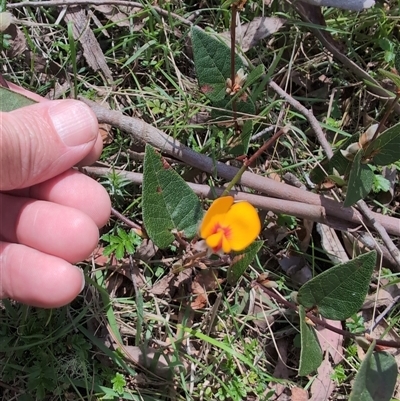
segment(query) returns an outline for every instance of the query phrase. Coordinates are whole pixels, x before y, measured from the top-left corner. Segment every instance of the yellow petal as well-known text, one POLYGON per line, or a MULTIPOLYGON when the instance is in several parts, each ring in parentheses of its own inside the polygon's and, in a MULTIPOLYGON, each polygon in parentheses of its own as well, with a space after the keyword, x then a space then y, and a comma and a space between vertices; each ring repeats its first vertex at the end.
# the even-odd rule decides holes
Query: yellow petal
POLYGON ((243 201, 234 204, 226 215, 222 222, 223 225, 230 227, 230 234, 226 237, 233 251, 240 251, 244 249, 252 243, 256 239, 260 232, 261 228, 261 223, 257 211, 250 203, 243 201))
POLYGON ((222 197, 215 200, 205 214, 200 227, 200 236, 205 239, 214 233, 214 228, 217 223, 222 220, 224 216, 229 210, 233 203, 233 196, 225 196, 227 197, 222 197))
POLYGON ((223 235, 222 231, 218 231, 217 233, 211 235, 206 238, 206 242, 209 247, 217 252, 218 251, 220 250, 223 239, 223 235))
POLYGON ((228 253, 231 252, 232 248, 230 243, 226 237, 224 235, 222 238, 222 249, 224 253, 228 253))

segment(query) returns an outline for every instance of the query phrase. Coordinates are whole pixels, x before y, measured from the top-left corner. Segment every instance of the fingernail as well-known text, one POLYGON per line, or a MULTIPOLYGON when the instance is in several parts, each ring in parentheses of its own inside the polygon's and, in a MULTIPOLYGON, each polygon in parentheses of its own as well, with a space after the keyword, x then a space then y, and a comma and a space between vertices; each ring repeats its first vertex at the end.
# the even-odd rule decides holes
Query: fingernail
POLYGON ((85 282, 85 278, 84 271, 80 268, 74 265, 74 267, 78 270, 79 270, 80 273, 82 278, 82 282, 81 287, 79 293, 84 289, 86 283, 85 282))
POLYGON ((53 101, 49 108, 48 113, 58 134, 64 143, 66 145, 70 147, 82 145, 95 140, 97 138, 98 130, 97 120, 94 114, 87 105, 81 102, 72 100, 53 101))

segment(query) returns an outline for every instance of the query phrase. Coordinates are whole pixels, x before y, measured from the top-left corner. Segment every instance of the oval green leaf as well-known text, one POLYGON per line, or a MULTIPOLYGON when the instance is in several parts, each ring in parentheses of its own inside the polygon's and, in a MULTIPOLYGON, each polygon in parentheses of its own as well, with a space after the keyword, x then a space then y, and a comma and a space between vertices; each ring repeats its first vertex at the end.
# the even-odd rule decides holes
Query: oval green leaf
POLYGON ((322 351, 314 328, 306 323, 304 307, 300 305, 299 308, 300 328, 301 340, 301 348, 299 368, 299 376, 305 376, 317 370, 320 365, 321 365, 323 357, 322 351))
POLYGON ((243 251, 235 255, 229 268, 227 276, 227 280, 230 285, 235 285, 239 279, 254 259, 256 255, 263 245, 263 241, 255 241, 243 251))
POLYGON ((355 378, 353 387, 348 401, 390 401, 396 386, 397 372, 397 366, 395 358, 391 355, 384 352, 373 352, 375 344, 372 344, 369 349, 363 361, 355 378))
POLYGON ((371 276, 375 266, 376 260, 376 251, 371 251, 343 264, 337 265, 330 269, 320 274, 302 286, 299 291, 297 298, 298 302, 306 308, 310 308, 317 307, 320 314, 328 319, 337 320, 344 320, 358 312, 363 303, 369 287, 371 276))
POLYGON ((379 135, 377 139, 372 142, 368 147, 365 152, 367 156, 370 155, 372 156, 373 163, 379 165, 388 165, 397 161, 400 160, 400 122, 392 127, 386 130, 379 135))
POLYGON ((171 231, 183 232, 186 238, 191 238, 196 234, 199 223, 203 215, 203 211, 199 200, 197 196, 181 177, 169 166, 164 166, 160 155, 150 146, 147 144, 145 154, 143 180, 143 200, 142 205, 144 225, 149 236, 156 245, 160 248, 164 248, 171 244, 175 238, 171 231))
MULTIPOLYGON (((226 97, 226 79, 230 77, 230 56, 231 50, 225 43, 214 35, 208 34, 198 27, 194 26, 191 30, 191 35, 195 68, 201 90, 212 102, 220 101, 226 97)), ((244 65, 239 56, 235 55, 235 71, 237 71, 244 65)))
POLYGON ((346 196, 344 203, 345 208, 351 206, 361 199, 364 199, 368 195, 372 188, 374 180, 374 175, 373 171, 369 167, 369 166, 361 162, 364 154, 364 152, 361 148, 357 153, 354 159, 351 167, 346 196))
POLYGON ((9 89, 4 87, 0 87, 0 112, 9 112, 17 109, 23 107, 32 105, 37 103, 37 102, 25 96, 18 93, 14 92, 9 89))

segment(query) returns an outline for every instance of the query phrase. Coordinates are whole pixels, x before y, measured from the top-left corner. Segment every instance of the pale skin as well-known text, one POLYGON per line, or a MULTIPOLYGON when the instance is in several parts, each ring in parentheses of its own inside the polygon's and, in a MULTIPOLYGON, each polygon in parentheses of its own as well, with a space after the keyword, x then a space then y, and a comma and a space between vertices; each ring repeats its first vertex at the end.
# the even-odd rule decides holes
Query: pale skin
POLYGON ((99 156, 102 148, 96 117, 86 105, 74 100, 49 101, 11 84, 9 88, 37 100, 38 104, 0 115, 0 298, 10 298, 26 304, 42 307, 58 307, 69 303, 81 292, 84 282, 81 269, 73 265, 89 256, 98 244, 98 229, 107 223, 110 213, 110 199, 102 186, 90 178, 71 168, 76 165, 92 164, 99 156), (63 142, 59 133, 64 133, 63 142))

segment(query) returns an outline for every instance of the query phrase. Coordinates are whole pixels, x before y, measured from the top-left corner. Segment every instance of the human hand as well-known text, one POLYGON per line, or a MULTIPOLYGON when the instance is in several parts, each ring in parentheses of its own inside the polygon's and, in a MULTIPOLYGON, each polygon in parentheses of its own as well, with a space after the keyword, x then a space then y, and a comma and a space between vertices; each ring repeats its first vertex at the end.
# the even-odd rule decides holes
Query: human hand
POLYGON ((10 84, 10 89, 27 95, 40 103, 5 113, 0 113, 0 286, 0 298, 8 297, 26 304, 42 307, 56 307, 64 305, 74 299, 84 287, 84 278, 81 270, 72 264, 87 258, 98 243, 98 228, 106 223, 110 214, 110 200, 104 188, 92 179, 72 169, 75 164, 92 164, 101 153, 102 145, 96 117, 84 103, 73 100, 49 101, 10 84))

